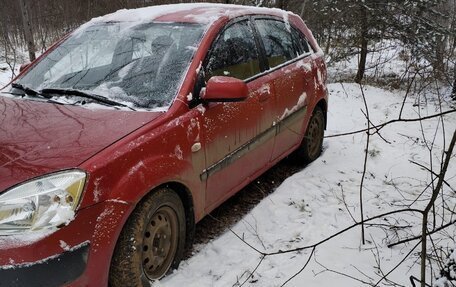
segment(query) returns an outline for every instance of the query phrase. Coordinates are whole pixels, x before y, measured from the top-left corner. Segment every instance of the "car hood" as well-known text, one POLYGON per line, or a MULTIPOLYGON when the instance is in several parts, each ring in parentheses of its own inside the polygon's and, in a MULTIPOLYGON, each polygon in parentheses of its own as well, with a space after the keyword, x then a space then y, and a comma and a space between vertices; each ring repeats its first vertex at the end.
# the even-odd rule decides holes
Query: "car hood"
POLYGON ((59 170, 76 167, 95 154, 136 129, 156 118, 163 113, 123 111, 111 109, 101 109, 95 110, 74 106, 60 105, 28 100, 13 99, 0 96, 0 193, 6 189, 12 186, 32 178, 59 170))

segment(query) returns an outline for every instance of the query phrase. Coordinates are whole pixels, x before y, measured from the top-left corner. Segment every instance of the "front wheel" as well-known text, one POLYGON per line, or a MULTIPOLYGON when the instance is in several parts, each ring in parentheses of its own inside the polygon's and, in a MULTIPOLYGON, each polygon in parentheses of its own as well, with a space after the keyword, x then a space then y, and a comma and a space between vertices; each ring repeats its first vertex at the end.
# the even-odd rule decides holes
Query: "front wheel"
POLYGON ((166 188, 162 188, 148 196, 141 202, 138 205, 131 215, 122 231, 116 246, 111 264, 110 273, 110 286, 114 287, 121 286, 151 286, 150 283, 165 276, 172 269, 177 268, 183 255, 185 243, 185 211, 182 203, 179 197, 173 190, 166 188))
POLYGON ((323 137, 324 137, 325 117, 323 112, 320 107, 316 107, 311 117, 303 140, 300 147, 299 146, 298 152, 301 157, 305 162, 309 163, 313 161, 319 157, 322 151, 323 137))

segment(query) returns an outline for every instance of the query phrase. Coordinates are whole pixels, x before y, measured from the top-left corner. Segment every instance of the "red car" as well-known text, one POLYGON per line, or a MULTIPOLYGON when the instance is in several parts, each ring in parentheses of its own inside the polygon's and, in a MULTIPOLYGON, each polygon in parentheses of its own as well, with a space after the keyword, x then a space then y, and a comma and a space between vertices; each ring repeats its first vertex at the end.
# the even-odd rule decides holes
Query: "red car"
POLYGON ((321 153, 327 108, 326 69, 321 50, 303 21, 296 15, 276 9, 208 4, 181 4, 122 11, 92 20, 58 42, 20 74, 0 95, 0 286, 147 286, 178 266, 185 248, 191 244, 195 223, 276 163, 294 151, 306 161, 315 160, 321 153))

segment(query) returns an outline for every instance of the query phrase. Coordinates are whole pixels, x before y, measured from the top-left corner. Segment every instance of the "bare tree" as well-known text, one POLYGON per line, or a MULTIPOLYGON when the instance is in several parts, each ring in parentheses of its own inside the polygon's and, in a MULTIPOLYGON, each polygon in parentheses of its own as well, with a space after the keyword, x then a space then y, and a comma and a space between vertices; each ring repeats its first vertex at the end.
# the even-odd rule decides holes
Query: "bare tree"
POLYGON ((29 8, 27 0, 20 0, 20 6, 22 14, 23 25, 24 29, 24 33, 26 41, 28 47, 29 57, 30 61, 34 61, 36 57, 35 54, 36 48, 35 50, 35 45, 32 27, 32 24, 29 15, 29 8))

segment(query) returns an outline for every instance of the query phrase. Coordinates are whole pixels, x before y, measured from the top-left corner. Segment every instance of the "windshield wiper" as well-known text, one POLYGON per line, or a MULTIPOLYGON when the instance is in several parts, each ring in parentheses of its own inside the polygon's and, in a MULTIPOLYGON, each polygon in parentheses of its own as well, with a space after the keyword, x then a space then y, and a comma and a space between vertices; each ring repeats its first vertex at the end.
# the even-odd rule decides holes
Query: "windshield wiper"
POLYGON ((99 95, 86 92, 74 89, 49 88, 41 90, 41 93, 48 94, 53 94, 64 95, 71 96, 69 95, 85 98, 91 99, 111 106, 119 106, 128 108, 132 110, 136 110, 124 104, 111 100, 106 97, 99 95))
POLYGON ((47 99, 51 99, 52 97, 53 96, 43 94, 30 88, 18 83, 12 83, 12 87, 16 89, 22 90, 25 94, 26 95, 30 96, 39 97, 47 99))

